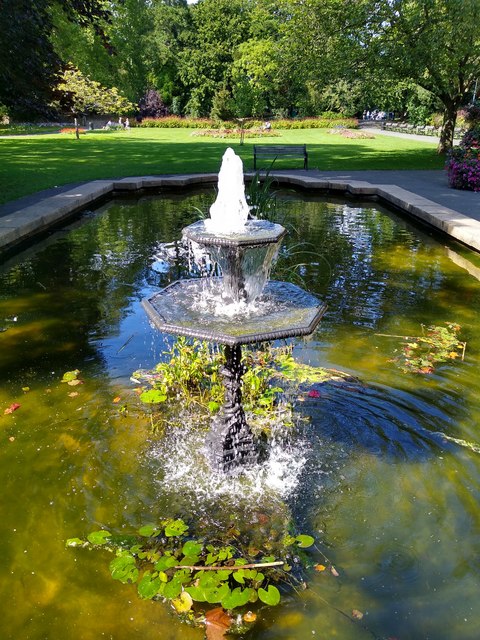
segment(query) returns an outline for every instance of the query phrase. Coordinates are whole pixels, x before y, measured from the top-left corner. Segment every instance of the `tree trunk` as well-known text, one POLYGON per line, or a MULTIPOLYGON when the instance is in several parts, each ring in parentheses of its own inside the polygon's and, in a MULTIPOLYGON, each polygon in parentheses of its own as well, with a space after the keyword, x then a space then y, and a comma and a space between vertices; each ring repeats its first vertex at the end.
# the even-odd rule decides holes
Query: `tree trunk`
POLYGON ((443 154, 449 151, 453 145, 454 131, 456 122, 458 102, 452 100, 444 103, 445 108, 444 111, 442 127, 440 135, 440 140, 437 149, 438 154, 443 154))

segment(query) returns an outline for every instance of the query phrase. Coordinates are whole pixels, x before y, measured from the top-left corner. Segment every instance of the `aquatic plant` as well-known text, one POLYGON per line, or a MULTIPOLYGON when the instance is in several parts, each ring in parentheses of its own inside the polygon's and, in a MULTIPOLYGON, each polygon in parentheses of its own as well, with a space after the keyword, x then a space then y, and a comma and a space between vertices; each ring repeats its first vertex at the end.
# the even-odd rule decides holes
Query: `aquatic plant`
POLYGON ((394 357, 392 361, 399 365, 403 372, 407 373, 428 374, 432 373, 439 364, 458 359, 464 360, 466 342, 461 341, 457 338, 461 328, 457 323, 446 322, 446 326, 431 325, 426 327, 422 324, 422 336, 405 336, 386 334, 375 334, 380 336, 398 338, 402 338, 402 345, 400 354, 394 357))
POLYGON ((108 564, 112 578, 126 584, 136 584, 139 598, 169 602, 183 620, 195 624, 204 624, 211 613, 221 607, 231 627, 233 621, 227 613, 240 608, 245 614, 236 626, 254 621, 258 615, 244 609, 261 605, 276 606, 281 600, 281 589, 303 583, 302 570, 308 563, 308 558, 301 551, 312 546, 316 540, 310 535, 293 533, 274 522, 268 536, 262 542, 242 535, 233 524, 225 533, 219 532, 213 541, 193 537, 189 532, 189 527, 182 519, 166 519, 157 524, 149 524, 142 527, 133 535, 116 535, 105 529, 94 531, 84 539, 72 538, 66 541, 66 546, 108 550, 116 555, 108 564))

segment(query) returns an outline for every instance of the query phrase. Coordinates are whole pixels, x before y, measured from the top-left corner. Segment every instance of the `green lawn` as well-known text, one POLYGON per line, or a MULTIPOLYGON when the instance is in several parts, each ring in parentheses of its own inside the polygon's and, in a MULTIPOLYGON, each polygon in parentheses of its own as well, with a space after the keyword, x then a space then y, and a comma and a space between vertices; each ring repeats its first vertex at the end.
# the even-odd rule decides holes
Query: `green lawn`
MULTIPOLYGON (((268 139, 247 139, 242 147, 237 140, 192 137, 189 129, 155 129, 140 128, 127 131, 86 133, 77 141, 73 135, 55 134, 0 139, 0 202, 6 202, 45 188, 95 179, 142 175, 217 172, 225 149, 231 145, 243 159, 245 171, 253 167, 253 146, 256 142, 278 144, 308 144, 309 169, 334 170, 402 169, 438 169, 443 167, 444 160, 436 154, 436 144, 379 135, 374 139, 347 139, 320 129, 289 130, 281 131, 281 136, 268 139)), ((275 163, 276 168, 300 168, 302 164, 299 159, 275 163)))

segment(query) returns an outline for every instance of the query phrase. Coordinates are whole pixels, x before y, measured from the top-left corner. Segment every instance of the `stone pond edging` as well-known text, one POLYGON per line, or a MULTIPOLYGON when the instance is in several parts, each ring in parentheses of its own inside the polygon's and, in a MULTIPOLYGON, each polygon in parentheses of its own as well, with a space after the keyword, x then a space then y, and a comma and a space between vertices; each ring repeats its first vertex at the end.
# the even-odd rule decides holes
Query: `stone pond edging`
MULTIPOLYGON (((116 180, 98 180, 82 184, 41 199, 36 202, 0 216, 0 253, 13 247, 67 220, 75 214, 100 200, 108 198, 115 194, 130 193, 143 190, 200 186, 217 183, 218 175, 214 174, 201 174, 128 177, 116 180)), ((368 181, 349 179, 330 179, 304 173, 282 171, 269 173, 281 184, 294 186, 325 194, 355 196, 364 199, 372 199, 391 206, 443 232, 452 238, 475 250, 480 252, 480 222, 454 210, 393 184, 376 184, 368 181)), ((245 176, 247 180, 254 174, 247 172, 245 176)))

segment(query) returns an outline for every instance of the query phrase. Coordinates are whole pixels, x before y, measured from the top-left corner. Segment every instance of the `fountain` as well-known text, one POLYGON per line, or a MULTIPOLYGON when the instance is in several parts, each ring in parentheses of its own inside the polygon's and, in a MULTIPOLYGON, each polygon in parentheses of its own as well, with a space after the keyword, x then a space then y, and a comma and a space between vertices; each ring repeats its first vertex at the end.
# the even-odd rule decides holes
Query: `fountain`
POLYGON ((210 210, 210 219, 201 220, 183 229, 183 237, 198 249, 205 250, 222 275, 186 279, 174 282, 150 298, 143 300, 143 305, 151 321, 160 331, 204 340, 224 345, 225 363, 221 371, 225 388, 224 407, 213 423, 207 441, 214 467, 226 471, 259 463, 265 456, 264 442, 253 434, 246 420, 242 404, 242 377, 245 372, 241 359, 242 345, 312 334, 327 308, 315 296, 288 282, 268 281, 272 263, 277 254, 286 231, 281 225, 264 220, 250 220, 245 194, 242 160, 229 148, 224 154, 218 180, 218 195, 210 210))

